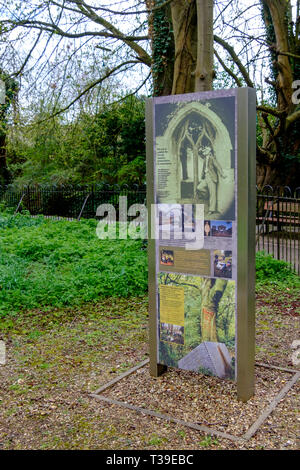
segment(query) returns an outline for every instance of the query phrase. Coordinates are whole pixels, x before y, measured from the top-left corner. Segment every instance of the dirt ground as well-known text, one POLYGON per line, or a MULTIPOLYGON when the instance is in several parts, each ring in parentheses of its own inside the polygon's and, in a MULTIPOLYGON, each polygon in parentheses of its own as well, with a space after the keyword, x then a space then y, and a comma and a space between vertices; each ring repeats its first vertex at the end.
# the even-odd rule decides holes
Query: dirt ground
MULTIPOLYGON (((0 449, 73 449, 156 450, 275 449, 299 449, 299 385, 295 384, 250 440, 246 442, 237 442, 209 434, 95 399, 90 396, 99 387, 148 357, 147 299, 135 298, 130 300, 112 299, 74 309, 27 312, 26 320, 16 319, 12 322, 2 322, 0 338, 6 342, 7 364, 0 366, 0 449)), ((172 369, 157 379, 151 378, 146 365, 102 394, 107 397, 208 427, 238 437, 242 436, 290 379, 292 374, 282 371, 256 366, 256 394, 245 405, 236 399, 236 384, 213 377, 172 369)), ((261 292, 257 297, 256 362, 291 368, 291 342, 299 337, 299 300, 287 290, 276 295, 261 292)))

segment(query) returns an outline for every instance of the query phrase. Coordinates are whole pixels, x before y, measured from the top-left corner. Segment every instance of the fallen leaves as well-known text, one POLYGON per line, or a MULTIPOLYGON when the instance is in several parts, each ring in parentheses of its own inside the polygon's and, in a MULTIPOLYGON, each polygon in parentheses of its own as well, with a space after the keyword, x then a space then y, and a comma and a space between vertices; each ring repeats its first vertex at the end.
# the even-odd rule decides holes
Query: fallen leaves
MULTIPOLYGON (((87 305, 73 310, 55 310, 57 320, 51 323, 52 313, 38 311, 23 320, 16 319, 14 327, 16 332, 5 332, 8 359, 5 367, 0 367, 1 396, 0 401, 0 439, 3 449, 236 449, 240 448, 297 449, 297 387, 293 388, 251 440, 243 446, 224 439, 216 439, 193 430, 105 403, 99 403, 89 397, 89 393, 144 359, 148 353, 147 334, 147 299, 140 299, 107 299, 99 304, 87 305)), ((142 407, 235 434, 240 435, 252 424, 263 409, 285 385, 290 375, 283 372, 256 368, 256 395, 244 405, 237 401, 235 384, 212 377, 171 369, 159 379, 151 379, 147 366, 119 382, 106 392, 107 396, 142 407)), ((296 317, 281 315, 275 307, 273 297, 268 297, 268 303, 261 296, 257 324, 257 362, 269 362, 286 367, 291 350, 290 343, 297 334, 296 317)), ((289 298, 288 309, 294 305, 289 298)))

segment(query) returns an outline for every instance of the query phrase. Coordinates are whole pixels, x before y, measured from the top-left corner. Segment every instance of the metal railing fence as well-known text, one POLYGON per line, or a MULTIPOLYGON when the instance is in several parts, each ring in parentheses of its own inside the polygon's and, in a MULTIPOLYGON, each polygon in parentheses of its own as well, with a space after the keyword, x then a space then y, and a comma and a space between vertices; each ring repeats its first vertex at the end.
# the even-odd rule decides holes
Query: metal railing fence
POLYGON ((256 228, 256 245, 257 251, 261 250, 273 255, 275 259, 283 260, 291 264, 294 270, 300 275, 300 264, 299 260, 300 250, 300 186, 293 191, 289 187, 275 188, 269 186, 265 186, 257 191, 256 228))
POLYGON ((7 207, 15 207, 17 211, 26 210, 32 215, 39 215, 59 217, 63 217, 68 219, 91 218, 95 218, 97 207, 102 204, 113 204, 118 214, 119 196, 127 196, 128 206, 135 203, 146 204, 146 188, 135 185, 130 186, 124 185, 123 186, 103 184, 92 185, 50 185, 39 185, 20 187, 8 186, 4 187, 0 187, 0 202, 4 203, 7 207))
MULTIPOLYGON (((65 186, 47 185, 39 185, 20 187, 12 186, 0 186, 0 202, 9 207, 13 207, 16 212, 26 210, 33 216, 40 215, 51 217, 61 217, 69 219, 95 218, 97 207, 102 204, 113 204, 118 216, 119 196, 127 196, 128 207, 135 203, 146 204, 146 187, 122 185, 124 186, 101 184, 92 185, 69 185, 65 186)), ((275 259, 288 261, 299 275, 300 273, 299 250, 300 238, 300 186, 293 191, 288 187, 274 188, 270 186, 265 186, 257 190, 256 225, 256 245, 257 251, 263 250, 273 255, 275 259)))

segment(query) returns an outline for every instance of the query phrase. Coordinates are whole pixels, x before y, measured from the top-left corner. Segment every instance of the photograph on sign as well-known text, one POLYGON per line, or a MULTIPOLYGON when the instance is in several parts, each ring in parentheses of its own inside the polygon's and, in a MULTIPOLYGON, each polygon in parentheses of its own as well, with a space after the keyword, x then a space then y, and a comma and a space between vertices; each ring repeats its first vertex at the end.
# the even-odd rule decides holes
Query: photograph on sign
POLYGON ((234 379, 235 372, 235 282, 223 279, 217 279, 169 273, 160 273, 158 277, 159 293, 159 310, 160 326, 159 349, 159 363, 216 376, 223 378, 234 379))
POLYGON ((163 266, 174 266, 174 252, 173 250, 161 249, 160 254, 160 264, 163 266))
POLYGON ((204 236, 211 236, 211 225, 210 221, 206 220, 204 222, 204 236))
POLYGON ((232 278, 232 251, 226 250, 217 250, 215 251, 214 252, 214 276, 217 277, 232 278))
POLYGON ((161 322, 160 325, 160 337, 161 341, 170 342, 176 344, 184 344, 184 327, 182 326, 171 324, 161 322))
POLYGON ((234 174, 235 161, 233 152, 235 101, 233 97, 222 98, 199 101, 157 104, 155 108, 156 156, 156 194, 158 203, 184 203, 204 204, 204 215, 206 219, 229 220, 235 220, 235 197, 234 174))
POLYGON ((230 221, 212 221, 211 224, 211 236, 216 237, 224 237, 231 238, 232 236, 232 222, 230 221))

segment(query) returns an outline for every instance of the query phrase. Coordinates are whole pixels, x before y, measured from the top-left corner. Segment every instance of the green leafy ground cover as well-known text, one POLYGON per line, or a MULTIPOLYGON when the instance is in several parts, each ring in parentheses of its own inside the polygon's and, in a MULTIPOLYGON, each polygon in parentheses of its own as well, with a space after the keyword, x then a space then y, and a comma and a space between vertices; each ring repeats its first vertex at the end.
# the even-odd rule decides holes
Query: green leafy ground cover
POLYGON ((83 302, 95 302, 101 297, 124 297, 144 295, 147 288, 147 260, 142 240, 99 240, 96 235, 97 220, 83 220, 79 223, 75 221, 50 220, 42 217, 36 218, 20 215, 1 215, 0 220, 0 317, 10 315, 33 308, 57 307, 77 305, 83 302))
POLYGON ((300 279, 298 275, 290 268, 289 264, 284 261, 279 261, 273 258, 272 254, 267 254, 262 251, 256 254, 256 285, 258 289, 268 286, 269 288, 273 287, 292 288, 299 289, 300 285, 300 279))

